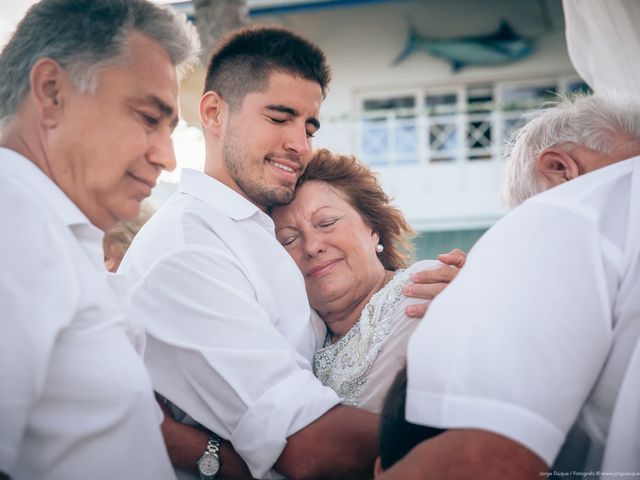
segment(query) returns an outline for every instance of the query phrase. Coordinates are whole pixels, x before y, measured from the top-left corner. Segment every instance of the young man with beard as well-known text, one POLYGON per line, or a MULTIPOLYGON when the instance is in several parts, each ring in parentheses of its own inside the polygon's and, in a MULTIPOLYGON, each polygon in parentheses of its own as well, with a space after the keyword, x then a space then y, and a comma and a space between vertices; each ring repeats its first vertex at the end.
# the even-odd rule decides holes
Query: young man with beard
MULTIPOLYGON (((324 55, 314 44, 282 28, 262 27, 242 30, 229 36, 211 55, 200 111, 206 146, 205 172, 184 171, 179 190, 140 232, 123 261, 120 271, 128 277, 132 316, 143 321, 148 333, 147 363, 157 392, 189 414, 183 421, 196 423, 228 439, 247 464, 254 478, 269 475, 271 467, 290 478, 365 478, 370 476, 377 449, 377 415, 342 405, 334 391, 321 385, 312 372, 310 360, 324 338, 325 326, 312 320, 302 276, 292 259, 276 240, 269 208, 292 201, 296 182, 312 155, 311 139, 320 126, 319 111, 331 75, 324 55)), ((201 478, 215 478, 221 459, 224 474, 230 473, 226 443, 203 434, 188 445, 169 445, 169 451, 183 449, 192 453, 173 457, 176 465, 192 470, 198 461, 201 478)))
MULTIPOLYGON (((275 238, 268 208, 292 200, 296 181, 312 155, 311 138, 319 126, 319 113, 330 75, 323 52, 304 39, 280 27, 245 29, 229 37, 212 55, 200 108, 206 144, 205 172, 183 171, 179 192, 169 199, 134 240, 119 270, 127 276, 131 307, 130 315, 144 323, 148 333, 146 360, 156 391, 184 410, 199 424, 229 440, 246 462, 253 476, 261 479, 273 468, 291 478, 332 477, 364 478, 371 471, 377 443, 377 418, 370 413, 340 405, 338 396, 314 377, 309 361, 321 341, 323 326, 312 323, 303 280, 295 264, 275 238)), ((200 462, 200 476, 215 478, 216 469, 207 470, 205 462, 200 462)), ((210 438, 207 452, 215 457, 219 447, 217 438, 210 438)), ((205 452, 206 440, 197 454, 205 452)))

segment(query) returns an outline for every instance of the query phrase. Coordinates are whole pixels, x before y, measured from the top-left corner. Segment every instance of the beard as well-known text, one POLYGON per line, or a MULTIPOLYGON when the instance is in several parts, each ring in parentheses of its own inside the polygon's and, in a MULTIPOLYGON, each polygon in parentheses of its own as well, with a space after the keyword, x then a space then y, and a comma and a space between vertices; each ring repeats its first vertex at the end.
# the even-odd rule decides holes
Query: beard
MULTIPOLYGON (((256 205, 268 209, 289 203, 293 200, 295 191, 295 184, 290 186, 280 185, 270 185, 262 177, 263 168, 266 158, 252 159, 249 154, 243 147, 244 143, 232 129, 228 128, 225 134, 225 140, 222 151, 224 163, 231 177, 250 201, 256 205)), ((294 160, 300 162, 299 157, 294 160)))

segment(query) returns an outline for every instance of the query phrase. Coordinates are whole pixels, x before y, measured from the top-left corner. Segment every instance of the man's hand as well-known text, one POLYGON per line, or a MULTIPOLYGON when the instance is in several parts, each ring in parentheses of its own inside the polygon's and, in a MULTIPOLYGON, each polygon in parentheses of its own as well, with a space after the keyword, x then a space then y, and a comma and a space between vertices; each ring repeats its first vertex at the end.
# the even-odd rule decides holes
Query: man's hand
POLYGON ((164 419, 161 425, 162 432, 170 459, 174 466, 189 471, 195 471, 197 466, 197 462, 207 446, 208 434, 204 431, 191 426, 180 423, 174 419, 171 413, 164 403, 158 398, 158 402, 164 414, 164 419))
MULTIPOLYGON (((163 401, 158 398, 158 402, 164 414, 164 420, 161 425, 162 432, 170 459, 174 467, 193 472, 197 471, 197 463, 207 446, 208 436, 207 432, 188 425, 183 424, 175 420, 163 401)), ((248 480, 252 478, 251 473, 244 461, 228 441, 222 440, 220 448, 221 470, 220 477, 229 480, 248 480)))
MULTIPOLYGON (((404 288, 403 293, 408 297, 430 300, 434 299, 456 276, 466 261, 466 254, 462 251, 458 249, 454 249, 450 253, 438 255, 437 259, 446 265, 440 268, 429 270, 425 270, 414 273, 411 277, 413 283, 404 288)), ((426 312, 428 303, 410 305, 406 309, 407 316, 414 318, 422 318, 426 312)))
POLYGON ((310 424, 288 437, 285 447, 274 468, 287 478, 298 480, 313 479, 336 480, 359 480, 370 479, 378 449, 379 442, 378 435, 379 416, 365 410, 344 405, 337 405, 310 424))

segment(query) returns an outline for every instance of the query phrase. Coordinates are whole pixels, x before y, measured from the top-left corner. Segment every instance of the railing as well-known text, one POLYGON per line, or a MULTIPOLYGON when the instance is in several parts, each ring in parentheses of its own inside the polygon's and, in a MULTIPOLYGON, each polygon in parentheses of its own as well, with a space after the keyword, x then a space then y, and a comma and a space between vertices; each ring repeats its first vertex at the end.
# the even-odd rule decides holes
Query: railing
POLYGON ((425 111, 419 112, 404 110, 387 110, 364 112, 359 118, 323 119, 322 128, 318 134, 314 145, 345 153, 353 153, 373 166, 430 164, 435 163, 451 163, 467 161, 495 161, 501 158, 505 143, 511 133, 525 122, 524 114, 534 109, 530 107, 521 109, 510 109, 484 108, 480 111, 434 113, 425 111))

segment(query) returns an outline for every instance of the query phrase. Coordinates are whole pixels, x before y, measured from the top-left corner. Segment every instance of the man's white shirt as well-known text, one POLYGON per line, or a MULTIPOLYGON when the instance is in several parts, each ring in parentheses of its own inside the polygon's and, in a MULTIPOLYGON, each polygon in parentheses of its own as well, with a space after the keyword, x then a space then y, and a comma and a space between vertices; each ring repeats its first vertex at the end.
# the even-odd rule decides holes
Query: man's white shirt
POLYGON ((128 283, 130 315, 143 322, 148 334, 145 358, 156 390, 186 412, 196 421, 230 441, 245 460, 254 476, 265 476, 284 449, 287 438, 312 422, 339 403, 337 395, 314 377, 311 366, 312 357, 325 333, 324 326, 312 322, 302 275, 288 254, 276 240, 272 220, 244 197, 204 173, 184 169, 179 189, 143 228, 128 250, 119 271, 125 274, 128 283))
MULTIPOLYGON (((640 376, 640 358, 631 359, 640 331, 640 157, 597 170, 532 198, 496 224, 471 251, 466 265, 453 283, 431 305, 427 315, 410 340, 408 352, 408 385, 406 415, 408 421, 439 428, 477 428, 492 431, 520 442, 557 469, 614 471, 625 466, 616 451, 630 452, 623 439, 633 437, 637 448, 640 437, 640 423, 625 424, 624 418, 638 418, 638 393, 632 386, 640 376), (610 429, 612 416, 618 419, 610 429)), ((635 458, 640 458, 640 451, 635 449, 635 458)))
POLYGON ((15 479, 139 478, 158 479, 175 478, 164 444, 155 412, 155 403, 150 380, 142 361, 127 338, 123 316, 114 306, 103 263, 102 234, 52 181, 30 161, 10 150, 0 148, 0 215, 2 226, 0 237, 0 308, 0 469, 15 479))

